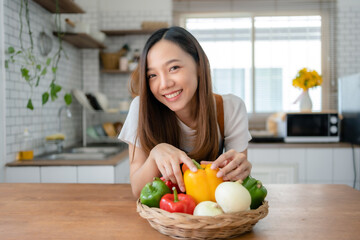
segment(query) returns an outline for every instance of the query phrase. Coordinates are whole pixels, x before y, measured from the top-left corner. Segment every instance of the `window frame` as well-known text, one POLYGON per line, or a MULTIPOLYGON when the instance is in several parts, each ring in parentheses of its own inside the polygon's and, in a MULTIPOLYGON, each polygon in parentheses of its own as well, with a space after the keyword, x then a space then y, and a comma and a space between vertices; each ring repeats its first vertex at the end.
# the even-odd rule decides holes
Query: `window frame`
POLYGON ((253 112, 248 113, 249 121, 262 122, 273 113, 255 112, 255 57, 254 59, 255 51, 255 36, 254 25, 256 17, 285 16, 306 16, 317 15, 321 17, 321 70, 324 81, 321 87, 321 111, 325 111, 330 109, 330 92, 331 88, 330 84, 333 84, 334 79, 330 79, 331 76, 335 76, 334 73, 330 73, 331 69, 329 59, 331 55, 329 50, 335 51, 330 40, 331 35, 329 27, 331 23, 329 15, 326 11, 315 10, 311 11, 303 11, 299 12, 293 11, 284 11, 256 13, 246 12, 199 13, 187 13, 176 16, 179 26, 186 28, 186 18, 209 18, 246 17, 251 18, 252 26, 251 32, 252 56, 252 64, 251 62, 252 74, 251 78, 252 84, 252 106, 253 112))

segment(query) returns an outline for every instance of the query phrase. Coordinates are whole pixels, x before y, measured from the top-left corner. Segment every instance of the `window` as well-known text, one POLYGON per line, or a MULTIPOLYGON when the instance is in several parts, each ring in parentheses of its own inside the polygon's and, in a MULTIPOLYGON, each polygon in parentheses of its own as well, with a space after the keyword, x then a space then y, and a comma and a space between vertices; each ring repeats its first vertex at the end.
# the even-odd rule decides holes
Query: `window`
MULTIPOLYGON (((298 111, 299 105, 293 103, 302 92, 292 86, 292 80, 301 68, 307 67, 316 71, 321 75, 321 16, 256 16, 254 17, 208 18, 186 18, 185 27, 198 39, 209 59, 212 73, 214 92, 221 94, 232 93, 241 97, 245 102, 249 113, 267 113, 279 111, 298 111)), ((321 86, 310 90, 310 94, 313 102, 313 110, 321 110, 321 86)))

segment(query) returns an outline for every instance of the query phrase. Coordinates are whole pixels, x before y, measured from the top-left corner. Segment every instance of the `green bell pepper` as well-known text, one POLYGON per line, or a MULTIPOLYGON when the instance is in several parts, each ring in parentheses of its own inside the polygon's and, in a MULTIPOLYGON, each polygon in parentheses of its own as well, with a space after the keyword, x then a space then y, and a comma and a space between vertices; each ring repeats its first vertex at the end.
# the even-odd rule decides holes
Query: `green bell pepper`
POLYGON ((244 179, 242 185, 249 191, 251 198, 251 202, 250 209, 257 209, 260 205, 261 207, 262 203, 267 195, 267 189, 263 186, 262 182, 250 176, 248 176, 248 177, 244 179))
POLYGON ((163 195, 168 194, 166 193, 171 193, 171 191, 167 185, 159 178, 154 178, 154 181, 145 185, 140 194, 140 202, 150 207, 155 207, 159 208, 160 201, 163 195))

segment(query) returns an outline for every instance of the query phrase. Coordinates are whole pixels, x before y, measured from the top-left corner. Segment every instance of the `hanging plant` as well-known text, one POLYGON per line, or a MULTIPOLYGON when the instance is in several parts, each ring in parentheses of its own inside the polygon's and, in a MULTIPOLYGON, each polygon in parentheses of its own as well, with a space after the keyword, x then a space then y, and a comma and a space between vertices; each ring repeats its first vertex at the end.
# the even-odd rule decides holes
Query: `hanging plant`
MULTIPOLYGON (((44 79, 50 68, 53 76, 48 89, 42 93, 42 105, 46 104, 50 98, 53 102, 58 98, 58 94, 62 88, 56 81, 58 65, 63 52, 66 58, 67 57, 62 45, 61 24, 59 5, 59 0, 56 0, 56 5, 55 24, 57 33, 59 46, 53 57, 50 57, 45 60, 37 54, 34 53, 34 46, 32 33, 30 23, 28 0, 21 0, 19 15, 20 25, 19 39, 20 41, 20 49, 16 49, 12 46, 8 47, 6 52, 9 56, 9 58, 5 60, 5 68, 9 68, 9 64, 16 63, 20 64, 20 69, 21 77, 27 82, 31 89, 30 97, 27 102, 27 108, 33 110, 34 108, 32 101, 33 92, 33 88, 38 86, 41 80, 44 79), (28 31, 28 35, 30 42, 30 47, 25 48, 23 42, 22 33, 23 35, 23 15, 25 18, 28 31)), ((70 105, 72 101, 72 97, 70 93, 66 93, 64 96, 64 100, 67 105, 70 105)))

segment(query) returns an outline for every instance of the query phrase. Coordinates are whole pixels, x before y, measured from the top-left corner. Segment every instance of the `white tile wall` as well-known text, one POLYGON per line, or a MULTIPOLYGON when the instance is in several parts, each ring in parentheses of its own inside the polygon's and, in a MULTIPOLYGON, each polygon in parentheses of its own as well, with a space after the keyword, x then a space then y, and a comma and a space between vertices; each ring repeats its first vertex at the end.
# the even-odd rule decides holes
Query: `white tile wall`
POLYGON ((360 21, 360 1, 356 0, 337 0, 337 40, 336 38, 337 45, 337 63, 338 77, 342 77, 348 75, 354 74, 360 72, 360 27, 359 29, 360 21))
MULTIPOLYGON (((31 111, 26 108, 27 100, 31 95, 31 89, 21 77, 19 72, 20 64, 11 64, 9 69, 6 72, 6 136, 7 140, 6 145, 7 154, 6 158, 6 162, 13 161, 17 151, 22 150, 21 136, 26 126, 29 130, 32 136, 31 147, 36 155, 45 151, 45 136, 52 134, 58 131, 58 123, 57 114, 60 107, 65 104, 63 98, 64 94, 72 89, 81 87, 81 51, 66 43, 63 43, 67 58, 63 55, 60 61, 57 77, 57 81, 63 88, 59 95, 59 99, 54 102, 49 101, 43 108, 41 105, 41 96, 43 92, 47 90, 52 78, 51 71, 48 71, 46 78, 41 81, 39 86, 33 89, 32 99, 35 110, 31 111)), ((47 11, 32 1, 29 1, 30 17, 31 25, 33 33, 35 52, 39 54, 37 46, 37 36, 43 30, 52 38, 53 44, 52 50, 49 56, 53 56, 57 50, 58 44, 56 38, 52 35, 54 16, 47 11)), ((20 46, 19 37, 19 28, 20 30, 19 18, 20 0, 4 0, 4 30, 5 34, 4 41, 6 50, 10 45, 18 49, 20 46)), ((66 138, 65 145, 70 145, 75 143, 81 135, 81 110, 78 104, 71 104, 71 110, 73 114, 73 119, 68 119, 63 116, 61 120, 66 138)), ((30 44, 27 35, 27 27, 24 27, 23 39, 27 48, 30 44)))

